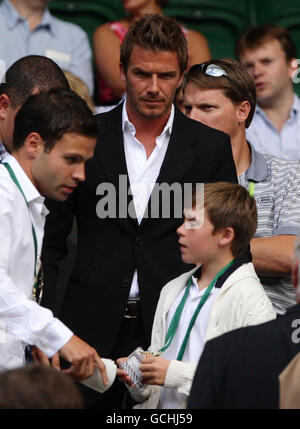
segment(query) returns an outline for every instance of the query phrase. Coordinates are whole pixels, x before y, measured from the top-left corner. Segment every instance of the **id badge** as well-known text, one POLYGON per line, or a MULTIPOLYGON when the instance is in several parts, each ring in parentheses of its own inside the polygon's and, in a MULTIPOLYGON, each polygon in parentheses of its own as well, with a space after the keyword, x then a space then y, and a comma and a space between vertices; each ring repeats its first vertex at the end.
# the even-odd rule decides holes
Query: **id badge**
POLYGON ((142 383, 142 373, 139 368, 141 362, 145 357, 145 351, 140 347, 139 347, 134 350, 120 366, 123 370, 125 370, 135 385, 135 386, 139 391, 143 391, 148 385, 142 383))

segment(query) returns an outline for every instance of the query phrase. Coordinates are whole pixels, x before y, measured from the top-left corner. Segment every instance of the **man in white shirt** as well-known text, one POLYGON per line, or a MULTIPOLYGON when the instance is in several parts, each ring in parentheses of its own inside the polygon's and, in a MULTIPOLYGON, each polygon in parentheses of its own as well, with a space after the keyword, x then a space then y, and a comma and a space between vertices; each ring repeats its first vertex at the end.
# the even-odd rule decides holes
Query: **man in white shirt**
POLYGON ((263 24, 265 25, 248 29, 241 37, 237 44, 236 55, 239 60, 245 67, 253 79, 255 84, 257 96, 257 104, 254 116, 251 124, 247 131, 247 137, 259 152, 290 160, 300 160, 300 101, 293 89, 293 77, 296 77, 297 65, 297 56, 296 49, 289 31, 274 24, 263 24))
POLYGON ((35 353, 38 358, 46 362, 57 353, 72 364, 65 372, 80 380, 92 375, 96 364, 106 380, 105 368, 95 349, 80 339, 48 310, 38 305, 37 300, 41 292, 37 282, 45 219, 48 212, 43 203, 45 195, 63 202, 85 177, 85 161, 93 155, 97 132, 96 123, 92 114, 83 100, 72 91, 63 89, 54 89, 46 93, 40 93, 30 97, 16 115, 12 152, 6 156, 0 165, 0 235, 1 239, 0 256, 0 370, 24 365, 24 349, 27 344, 38 346, 35 353))
POLYGON ((6 72, 0 86, 0 161, 5 155, 11 151, 14 126, 14 120, 17 112, 29 96, 40 91, 47 91, 54 87, 69 89, 69 84, 64 74, 57 64, 50 59, 39 55, 32 55, 21 58, 11 65, 6 72))

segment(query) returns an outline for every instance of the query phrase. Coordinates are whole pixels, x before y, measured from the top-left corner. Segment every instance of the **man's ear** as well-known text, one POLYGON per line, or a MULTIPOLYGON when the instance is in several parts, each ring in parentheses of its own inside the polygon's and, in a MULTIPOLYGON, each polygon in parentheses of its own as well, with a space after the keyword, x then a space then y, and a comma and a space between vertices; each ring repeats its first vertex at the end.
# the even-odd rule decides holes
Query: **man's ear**
POLYGON ((232 227, 227 227, 223 229, 219 239, 219 242, 220 246, 224 246, 231 242, 234 238, 235 235, 234 230, 232 227))
POLYGON ((45 143, 45 142, 42 138, 39 133, 35 132, 31 132, 26 138, 24 142, 24 147, 29 158, 34 159, 38 156, 38 154, 44 151, 45 143))
POLYGON ((8 96, 6 95, 8 94, 1 94, 0 97, 0 118, 3 119, 5 118, 6 111, 8 108, 10 104, 10 101, 8 96))
POLYGON ((179 79, 179 81, 177 85, 177 89, 182 85, 184 77, 184 74, 182 74, 179 79))
POLYGON ((126 75, 123 64, 120 62, 119 66, 120 70, 120 74, 121 78, 122 81, 125 86, 127 85, 127 80, 126 75))
POLYGON ((245 124, 250 112, 251 108, 249 101, 244 100, 238 107, 237 114, 238 123, 240 124, 244 123, 245 124))

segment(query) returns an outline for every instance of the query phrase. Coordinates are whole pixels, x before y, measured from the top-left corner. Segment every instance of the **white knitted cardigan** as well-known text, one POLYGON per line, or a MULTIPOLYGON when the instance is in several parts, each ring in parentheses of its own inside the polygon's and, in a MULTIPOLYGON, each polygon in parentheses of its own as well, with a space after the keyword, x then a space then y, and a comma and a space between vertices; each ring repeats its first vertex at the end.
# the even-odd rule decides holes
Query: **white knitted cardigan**
MULTIPOLYGON (((223 284, 219 293, 212 305, 205 341, 209 340, 231 330, 250 325, 260 324, 276 318, 276 313, 257 276, 252 263, 242 265, 231 274, 223 284)), ((153 323, 151 344, 149 351, 155 352, 163 347, 166 334, 166 316, 172 304, 186 284, 188 279, 199 267, 185 273, 166 284, 161 292, 153 323)), ((185 408, 198 362, 183 362, 172 359, 167 372, 164 386, 185 394, 186 399, 180 408, 185 408)), ((160 386, 148 386, 142 393, 133 388, 129 388, 130 393, 139 404, 134 407, 156 409, 159 401, 160 386)))

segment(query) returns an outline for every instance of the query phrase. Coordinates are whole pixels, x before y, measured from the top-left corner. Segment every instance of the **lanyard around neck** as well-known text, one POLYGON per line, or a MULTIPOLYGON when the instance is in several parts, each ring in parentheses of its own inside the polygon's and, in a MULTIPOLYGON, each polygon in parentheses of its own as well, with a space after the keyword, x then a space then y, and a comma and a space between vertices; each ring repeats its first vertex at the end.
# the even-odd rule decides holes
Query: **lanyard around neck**
MULTIPOLYGON (((23 196, 27 206, 29 212, 28 204, 25 196, 20 184, 17 179, 13 170, 9 164, 7 163, 2 163, 7 170, 11 178, 18 188, 23 196)), ((32 233, 33 237, 35 254, 34 273, 34 287, 33 285, 34 291, 35 291, 37 287, 37 277, 36 273, 37 255, 37 239, 35 230, 31 219, 32 229, 32 233)))
POLYGON ((249 187, 248 191, 250 196, 253 197, 254 197, 255 183, 253 180, 249 180, 249 187))
MULTIPOLYGON (((189 337, 191 331, 193 327, 197 317, 201 309, 205 303, 209 296, 213 287, 219 278, 236 260, 235 259, 220 270, 212 281, 207 288, 200 301, 190 321, 188 328, 176 359, 180 361, 182 360, 187 344, 189 337)), ((192 282, 192 275, 188 281, 184 295, 181 300, 178 306, 172 319, 166 336, 165 343, 164 347, 159 352, 163 352, 170 346, 172 342, 179 324, 182 313, 189 294, 190 287, 192 282)))

